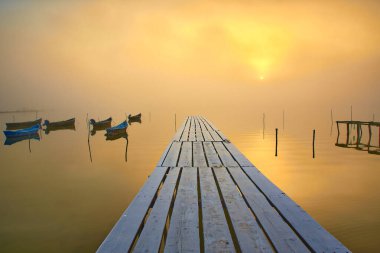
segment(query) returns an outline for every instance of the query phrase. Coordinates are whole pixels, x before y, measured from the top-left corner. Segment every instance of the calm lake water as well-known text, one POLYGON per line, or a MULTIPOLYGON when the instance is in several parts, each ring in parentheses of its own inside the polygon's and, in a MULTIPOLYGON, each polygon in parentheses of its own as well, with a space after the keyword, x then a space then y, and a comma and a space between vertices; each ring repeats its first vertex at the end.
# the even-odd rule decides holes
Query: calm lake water
MULTIPOLYGON (((9 146, 0 145, 0 252, 94 252, 103 240, 153 170, 162 153, 175 132, 174 113, 143 112, 142 124, 134 123, 128 129, 128 146, 125 138, 106 142, 104 132, 98 132, 89 138, 85 113, 53 112, 40 112, 38 116, 54 121, 76 117, 76 129, 56 131, 46 134, 42 131, 40 140, 23 141, 9 146)), ((330 232, 354 252, 377 252, 380 230, 380 193, 379 189, 380 167, 380 156, 335 146, 337 134, 336 126, 331 127, 329 114, 322 120, 315 121, 300 117, 293 113, 287 113, 283 123, 282 112, 266 113, 264 123, 262 112, 244 113, 231 117, 224 113, 201 114, 211 121, 271 180, 290 196, 330 232), (312 129, 316 129, 316 159, 312 158, 312 129), (275 127, 279 128, 279 140, 278 157, 275 156, 275 127)), ((32 120, 34 113, 0 114, 1 125, 4 130, 6 122, 32 120)), ((103 119, 113 116, 114 124, 125 119, 124 112, 89 114, 88 118, 103 119)), ((188 112, 177 113, 177 127, 181 124, 188 112)), ((379 140, 377 131, 373 138, 379 140)))

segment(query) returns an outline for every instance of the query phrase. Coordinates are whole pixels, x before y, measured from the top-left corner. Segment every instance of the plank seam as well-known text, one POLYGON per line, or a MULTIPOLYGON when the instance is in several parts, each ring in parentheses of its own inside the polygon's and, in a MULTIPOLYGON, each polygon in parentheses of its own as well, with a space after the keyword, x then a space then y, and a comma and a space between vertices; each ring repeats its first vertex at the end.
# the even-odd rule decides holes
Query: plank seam
POLYGON ((199 167, 197 167, 197 182, 198 200, 198 217, 199 229, 200 247, 200 252, 203 253, 205 252, 204 239, 203 222, 202 223, 203 218, 202 205, 201 197, 202 199, 201 193, 200 178, 199 171, 199 167))
POLYGON ((228 168, 227 166, 226 169, 226 170, 240 193, 245 203, 253 216, 256 220, 259 226, 264 233, 267 239, 270 243, 273 248, 276 252, 279 252, 272 241, 272 240, 267 232, 264 228, 260 220, 252 209, 247 200, 245 196, 237 183, 228 168))
POLYGON ((229 215, 227 207, 218 181, 215 174, 214 169, 213 167, 210 167, 212 171, 213 177, 216 184, 217 189, 219 197, 220 200, 223 208, 224 213, 231 236, 236 252, 237 253, 241 253, 242 251, 240 247, 236 233, 233 227, 230 215, 229 215))
MULTIPOLYGON (((167 234, 169 230, 170 226, 170 221, 173 210, 174 203, 176 198, 180 180, 181 178, 183 168, 182 167, 178 168, 180 169, 179 173, 174 190, 173 195, 169 209, 166 219, 166 222, 167 226, 165 226, 160 245, 160 249, 165 246, 166 242, 167 234)), ((161 250, 160 251, 161 253, 161 250)))

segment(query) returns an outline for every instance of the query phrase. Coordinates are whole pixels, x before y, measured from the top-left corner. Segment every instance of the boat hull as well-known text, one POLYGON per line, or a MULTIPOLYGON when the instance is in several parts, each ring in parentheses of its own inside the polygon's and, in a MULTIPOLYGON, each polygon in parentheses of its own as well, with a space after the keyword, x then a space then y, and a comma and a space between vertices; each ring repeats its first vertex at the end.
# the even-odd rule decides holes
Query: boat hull
POLYGON ((42 118, 40 118, 34 121, 22 122, 9 123, 6 123, 6 130, 13 130, 29 128, 36 125, 40 125, 42 121, 42 118))
POLYGON ((45 121, 44 125, 48 128, 49 128, 53 129, 51 128, 66 127, 70 127, 75 125, 75 118, 71 118, 71 119, 63 121, 53 122, 51 122, 45 121))
POLYGON ((40 128, 40 125, 36 125, 29 128, 22 129, 18 130, 7 130, 3 131, 6 137, 16 137, 27 136, 31 136, 36 134, 40 128))

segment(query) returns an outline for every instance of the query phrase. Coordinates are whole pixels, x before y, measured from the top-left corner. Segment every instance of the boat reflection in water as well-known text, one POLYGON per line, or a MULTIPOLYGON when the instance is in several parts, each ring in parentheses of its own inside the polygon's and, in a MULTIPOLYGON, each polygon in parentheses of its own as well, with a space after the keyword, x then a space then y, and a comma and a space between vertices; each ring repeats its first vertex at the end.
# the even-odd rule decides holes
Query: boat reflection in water
POLYGON ((366 151, 371 154, 380 155, 380 122, 376 122, 348 121, 337 121, 337 127, 338 133, 336 141, 335 146, 345 148, 352 148, 361 151, 366 151), (345 133, 342 141, 340 140, 340 136, 341 130, 345 131, 345 133), (342 130, 339 126, 344 125, 345 125, 342 130))
POLYGON ((68 120, 55 122, 50 122, 47 120, 46 119, 43 125, 47 127, 44 129, 45 133, 46 134, 50 134, 48 133, 52 131, 67 130, 74 130, 75 132, 75 118, 73 118, 68 120))
POLYGON ((31 152, 31 144, 30 140, 36 140, 40 141, 40 135, 37 133, 33 133, 33 134, 21 136, 7 137, 4 143, 4 145, 9 146, 14 144, 20 142, 28 140, 29 143, 28 144, 30 154, 31 152))
POLYGON ((133 119, 129 119, 128 122, 131 126, 132 124, 133 123, 137 123, 141 124, 142 122, 141 118, 137 118, 133 119))
POLYGON ((106 130, 106 129, 111 127, 112 117, 109 117, 109 118, 102 121, 95 121, 94 119, 90 119, 89 124, 89 126, 92 125, 91 134, 92 136, 96 134, 97 131, 101 131, 106 130))
POLYGON ((123 139, 123 137, 126 141, 125 157, 125 161, 127 162, 127 158, 128 144, 129 143, 128 138, 128 133, 124 132, 125 133, 109 134, 105 134, 106 138, 106 141, 114 141, 119 139, 123 139))

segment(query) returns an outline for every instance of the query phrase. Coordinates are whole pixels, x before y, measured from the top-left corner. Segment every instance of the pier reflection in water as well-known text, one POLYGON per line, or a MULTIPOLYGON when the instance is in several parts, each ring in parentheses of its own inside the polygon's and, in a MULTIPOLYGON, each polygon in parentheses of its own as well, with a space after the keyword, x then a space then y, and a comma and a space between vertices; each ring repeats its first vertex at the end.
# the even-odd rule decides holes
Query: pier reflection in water
POLYGON ((380 155, 380 122, 376 122, 350 121, 336 121, 338 133, 335 145, 339 147, 346 148, 353 148, 362 151, 366 151, 370 154, 380 155), (340 140, 341 136, 341 132, 343 132, 342 136, 342 140, 340 140))

